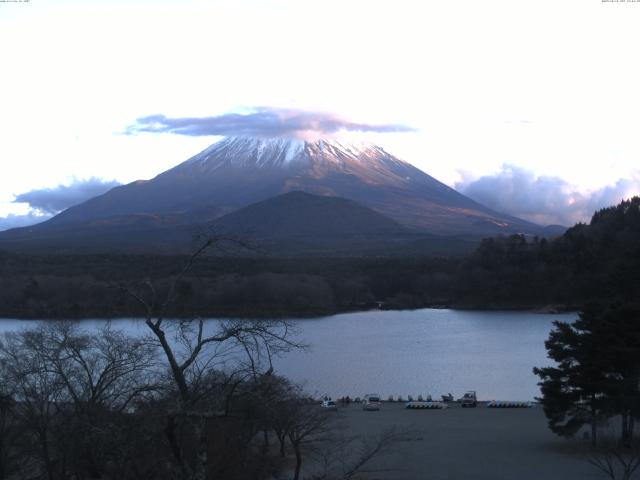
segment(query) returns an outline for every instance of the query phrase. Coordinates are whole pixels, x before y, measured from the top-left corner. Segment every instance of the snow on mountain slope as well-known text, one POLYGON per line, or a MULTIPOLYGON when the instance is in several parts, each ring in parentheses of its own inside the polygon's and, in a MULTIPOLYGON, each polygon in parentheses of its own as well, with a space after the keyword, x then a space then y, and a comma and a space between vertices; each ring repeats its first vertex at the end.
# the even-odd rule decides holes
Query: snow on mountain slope
POLYGON ((296 159, 300 160, 305 149, 305 142, 301 140, 287 139, 283 138, 263 139, 248 137, 227 137, 209 147, 187 161, 182 165, 197 166, 212 171, 223 165, 227 165, 239 167, 246 166, 261 168, 265 167, 286 166, 296 159))
POLYGON ((288 168, 320 161, 341 165, 349 162, 368 163, 378 163, 382 157, 386 157, 392 161, 399 161, 387 153, 382 148, 370 143, 343 143, 339 141, 322 139, 315 142, 311 142, 295 139, 279 138, 227 137, 214 144, 182 164, 176 168, 199 167, 206 171, 213 171, 224 166, 259 168, 288 168))

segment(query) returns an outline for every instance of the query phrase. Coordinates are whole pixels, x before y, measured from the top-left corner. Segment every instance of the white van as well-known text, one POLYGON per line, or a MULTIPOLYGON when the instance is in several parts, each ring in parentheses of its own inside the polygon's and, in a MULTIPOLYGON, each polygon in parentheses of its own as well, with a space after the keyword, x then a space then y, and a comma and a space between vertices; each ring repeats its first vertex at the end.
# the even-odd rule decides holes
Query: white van
POLYGON ((334 401, 329 398, 327 399, 323 399, 322 403, 321 404, 322 408, 329 410, 337 410, 337 405, 334 401))
POLYGON ((362 402, 362 410, 368 410, 375 411, 380 410, 381 402, 380 395, 376 394, 366 394, 362 402))
POLYGON ((477 407, 477 396, 475 391, 467 391, 460 400, 461 406, 463 408, 467 407, 468 408, 473 408, 477 407))

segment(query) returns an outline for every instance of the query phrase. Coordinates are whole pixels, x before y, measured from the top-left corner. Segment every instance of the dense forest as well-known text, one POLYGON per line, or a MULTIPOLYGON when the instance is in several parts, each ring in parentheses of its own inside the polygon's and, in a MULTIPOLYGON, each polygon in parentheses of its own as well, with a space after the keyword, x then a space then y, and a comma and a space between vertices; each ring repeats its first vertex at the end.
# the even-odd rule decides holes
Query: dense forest
MULTIPOLYGON (((207 256, 199 259, 177 285, 177 298, 171 307, 170 315, 181 317, 216 315, 246 316, 311 315, 378 307, 378 302, 399 307, 444 303, 449 297, 435 293, 448 284, 439 280, 444 277, 453 278, 458 261, 445 259, 370 259, 275 259, 212 257, 207 256)), ((136 302, 122 293, 122 288, 138 288, 146 292, 149 280, 160 293, 167 290, 188 259, 181 256, 62 256, 40 257, 4 254, 0 258, 0 316, 11 318, 73 318, 130 316, 143 314, 136 302)))
POLYGON ((552 304, 581 305, 588 301, 602 300, 611 301, 623 301, 634 300, 640 290, 640 197, 635 197, 616 206, 599 210, 593 215, 590 224, 578 224, 571 228, 563 235, 550 241, 543 239, 528 240, 521 236, 485 239, 473 254, 460 263, 456 280, 456 298, 465 305, 516 306, 539 306, 552 304))
MULTIPOLYGON (((624 300, 634 297, 640 288, 640 198, 635 198, 596 212, 589 224, 577 224, 561 236, 548 240, 517 235, 484 239, 473 253, 465 257, 431 257, 414 255, 405 257, 292 258, 222 255, 214 249, 199 258, 177 283, 176 298, 168 314, 179 317, 202 316, 249 316, 312 315, 371 308, 457 307, 462 308, 573 308, 593 299, 624 300)), ((166 291, 189 260, 188 256, 102 255, 34 255, 0 252, 0 316, 18 318, 75 318, 144 315, 139 305, 123 292, 132 289, 166 291)))

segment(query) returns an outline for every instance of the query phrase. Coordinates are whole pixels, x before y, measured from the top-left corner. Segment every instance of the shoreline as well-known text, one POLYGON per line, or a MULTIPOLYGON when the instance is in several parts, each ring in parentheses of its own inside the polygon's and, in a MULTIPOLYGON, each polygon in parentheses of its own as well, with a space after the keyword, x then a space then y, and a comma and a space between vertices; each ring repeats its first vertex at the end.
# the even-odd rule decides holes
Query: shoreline
MULTIPOLYGON (((372 304, 369 308, 337 309, 330 309, 310 312, 293 310, 260 313, 238 310, 214 310, 185 315, 171 314, 170 317, 176 319, 221 318, 258 320, 294 318, 299 319, 313 319, 344 314, 383 311, 394 311, 401 312, 421 310, 438 310, 504 312, 512 311, 517 312, 527 312, 541 314, 562 314, 579 312, 581 307, 577 305, 566 305, 562 304, 554 305, 512 305, 452 304, 448 305, 438 304, 431 305, 411 306, 404 307, 396 305, 379 308, 372 304)), ((44 315, 22 314, 14 312, 0 312, 0 321, 5 320, 49 320, 53 321, 58 320, 92 320, 145 319, 146 315, 130 314, 121 314, 93 313, 89 315, 44 315)))

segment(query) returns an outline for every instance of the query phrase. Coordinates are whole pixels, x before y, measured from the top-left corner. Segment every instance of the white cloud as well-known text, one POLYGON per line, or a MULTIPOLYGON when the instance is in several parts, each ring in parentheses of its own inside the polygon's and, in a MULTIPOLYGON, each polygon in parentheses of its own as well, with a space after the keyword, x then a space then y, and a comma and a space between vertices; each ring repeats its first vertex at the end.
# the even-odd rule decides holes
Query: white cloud
POLYGON ((21 213, 10 213, 4 216, 0 216, 0 231, 27 226, 42 222, 51 218, 56 214, 72 206, 104 193, 120 183, 115 181, 107 181, 93 177, 88 179, 74 179, 67 185, 58 185, 54 187, 36 189, 15 195, 14 202, 21 213))
POLYGON ((526 219, 542 225, 555 224, 570 226, 578 222, 588 222, 595 211, 601 208, 617 204, 622 200, 640 194, 640 172, 628 179, 620 179, 613 184, 591 191, 581 192, 562 178, 550 176, 539 176, 527 169, 513 165, 505 164, 498 173, 474 179, 468 178, 455 185, 459 191, 477 201, 493 209, 526 219))
POLYGON ((30 209, 47 214, 56 214, 72 206, 76 205, 96 196, 100 195, 121 184, 115 181, 107 181, 93 177, 88 179, 74 179, 72 183, 68 185, 61 185, 51 188, 36 189, 16 195, 14 203, 27 203, 30 209))
POLYGON ((0 231, 8 230, 14 228, 24 227, 43 222, 52 217, 50 214, 42 214, 34 212, 31 212, 25 215, 20 215, 10 214, 5 217, 0 217, 0 231))
POLYGON ((380 133, 409 132, 415 130, 408 126, 396 124, 377 124, 351 121, 329 112, 316 112, 297 109, 286 109, 270 107, 254 107, 240 113, 226 113, 221 115, 204 117, 186 117, 170 118, 164 115, 158 114, 138 118, 135 124, 126 128, 125 134, 130 135, 142 132, 157 133, 170 133, 189 136, 248 136, 271 137, 320 137, 341 132, 373 132, 380 133))

